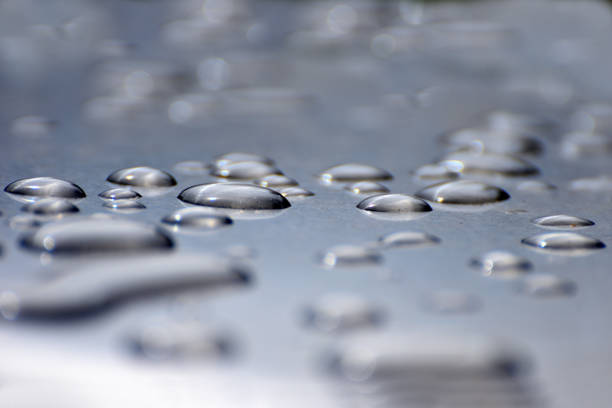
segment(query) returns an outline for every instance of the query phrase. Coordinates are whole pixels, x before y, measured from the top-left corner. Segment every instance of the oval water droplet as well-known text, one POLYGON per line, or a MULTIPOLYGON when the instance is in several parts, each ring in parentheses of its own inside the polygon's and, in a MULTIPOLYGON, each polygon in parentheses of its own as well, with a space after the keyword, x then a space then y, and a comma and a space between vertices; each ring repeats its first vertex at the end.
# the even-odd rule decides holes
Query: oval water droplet
POLYGON ((538 297, 558 297, 571 296, 576 292, 577 288, 576 284, 573 281, 550 274, 535 274, 525 278, 519 284, 519 291, 526 294, 538 297))
POLYGON ((128 213, 135 212, 146 209, 145 205, 135 200, 129 199, 122 199, 118 200, 110 200, 102 204, 104 207, 115 211, 128 213))
POLYGON ((240 162, 258 162, 270 165, 271 166, 275 165, 274 161, 267 157, 252 153, 236 152, 233 152, 225 154, 216 157, 211 164, 211 167, 223 167, 233 163, 240 162))
POLYGON ((509 199, 510 195, 504 190, 498 187, 481 182, 468 180, 453 181, 438 183, 424 188, 416 193, 415 195, 431 202, 447 204, 472 205, 476 205, 499 202, 509 199))
POLYGON ((433 235, 417 231, 401 231, 388 234, 380 237, 377 243, 383 248, 413 248, 434 245, 442 242, 439 238, 433 235))
POLYGON ((345 294, 330 294, 319 299, 305 309, 305 321, 307 325, 319 330, 326 332, 342 332, 357 329, 361 329, 375 326, 381 323, 383 317, 383 313, 380 309, 361 297, 355 295, 345 294))
POLYGON ((532 164, 521 158, 507 154, 468 152, 459 151, 448 155, 439 163, 447 167, 451 170, 462 173, 469 174, 499 175, 510 177, 531 176, 539 173, 539 169, 532 164))
POLYGON ((531 262, 527 259, 506 251, 492 251, 471 260, 469 265, 481 271, 483 275, 502 278, 518 278, 529 272, 532 268, 531 262))
POLYGON ((203 230, 209 230, 221 228, 233 224, 233 222, 231 218, 225 215, 212 214, 203 209, 197 208, 185 208, 176 211, 171 214, 164 217, 161 221, 166 224, 182 229, 183 228, 203 230))
POLYGON ((439 313, 472 313, 478 311, 481 307, 481 300, 476 296, 459 290, 451 289, 442 289, 426 295, 423 299, 423 305, 428 311, 439 313))
POLYGON ((79 212, 79 208, 70 201, 65 199, 51 198, 45 198, 29 203, 22 207, 22 211, 28 212, 33 214, 46 216, 79 212))
POLYGON ((601 175, 597 176, 577 179, 571 181, 569 187, 571 190, 578 191, 593 193, 603 193, 612 191, 612 176, 608 175, 601 175))
POLYGON ((374 249, 362 246, 348 245, 341 245, 330 248, 320 256, 321 264, 326 267, 343 267, 366 266, 370 266, 380 264, 383 259, 381 254, 374 249))
POLYGON ((253 185, 247 184, 217 183, 196 185, 183 190, 178 197, 182 201, 192 204, 216 208, 221 208, 241 210, 278 210, 290 207, 291 205, 288 200, 279 193, 273 190, 253 185))
POLYGON ((555 215, 539 217, 531 221, 538 226, 558 229, 570 229, 591 226, 596 224, 592 221, 584 218, 573 216, 561 214, 559 215, 555 215))
POLYGON ((173 176, 166 172, 158 169, 146 166, 139 166, 137 167, 131 167, 115 171, 107 177, 107 181, 115 184, 154 188, 157 187, 168 187, 176 185, 177 183, 173 176))
POLYGON ((354 194, 363 195, 369 195, 389 193, 390 190, 385 186, 379 183, 371 181, 362 181, 350 184, 344 187, 346 190, 354 194))
POLYGON ((394 177, 389 172, 383 169, 366 164, 354 163, 347 163, 331 167, 319 174, 320 179, 325 182, 346 182, 367 181, 390 180, 394 177))
POLYGON ((187 175, 202 175, 207 174, 209 170, 208 166, 204 163, 200 161, 191 160, 189 161, 182 161, 174 165, 174 170, 179 173, 187 175))
POLYGON ((275 166, 264 163, 252 161, 246 161, 242 162, 234 162, 221 166, 217 166, 212 169, 210 174, 217 177, 239 180, 251 180, 271 175, 282 175, 282 172, 277 168, 275 166))
POLYGON ((295 198, 304 197, 308 197, 316 195, 311 191, 300 187, 287 187, 279 190, 278 191, 279 193, 285 197, 295 198))
POLYGON ((20 241, 25 248, 58 254, 83 255, 101 252, 127 252, 168 249, 173 247, 173 242, 170 236, 160 229, 150 225, 132 221, 98 218, 86 218, 61 221, 44 225, 38 229, 23 236, 20 241))
POLYGON ((253 183, 258 185, 264 187, 275 189, 283 187, 289 187, 298 186, 299 183, 295 180, 289 177, 282 175, 277 174, 273 174, 254 180, 253 183))
POLYGON ((99 193, 99 197, 106 200, 133 200, 142 198, 142 195, 137 192, 127 188, 112 188, 99 193))
POLYGON ((371 213, 395 214, 424 213, 432 211, 432 208, 424 201, 418 198, 405 194, 381 194, 368 197, 356 205, 358 209, 371 213))
POLYGON ((443 165, 439 164, 426 164, 416 169, 414 174, 417 179, 428 181, 426 180, 448 180, 455 179, 459 177, 459 173, 448 166, 443 165))
POLYGON ((570 255, 586 253, 591 250, 605 248, 606 245, 601 241, 597 239, 580 234, 571 232, 560 232, 558 233, 548 233, 536 235, 526 238, 521 241, 525 245, 553 253, 566 254, 570 255))
POLYGON ((53 197, 71 199, 78 199, 83 198, 87 195, 80 187, 73 183, 68 181, 50 177, 38 177, 34 178, 21 179, 11 183, 5 187, 4 191, 10 194, 12 197, 17 199, 22 198, 26 201, 33 201, 38 198, 47 197, 53 197))

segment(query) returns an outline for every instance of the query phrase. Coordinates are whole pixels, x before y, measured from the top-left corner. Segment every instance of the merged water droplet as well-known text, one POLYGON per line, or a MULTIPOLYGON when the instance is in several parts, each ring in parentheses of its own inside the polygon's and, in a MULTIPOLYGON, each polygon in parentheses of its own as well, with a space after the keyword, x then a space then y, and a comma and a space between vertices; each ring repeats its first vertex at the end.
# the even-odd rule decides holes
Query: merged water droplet
POLYGON ((555 215, 539 217, 531 221, 538 226, 558 229, 571 229, 590 226, 596 224, 592 221, 584 218, 561 214, 559 215, 555 215))
POLYGON ((210 174, 217 177, 239 180, 251 180, 256 179, 270 175, 282 175, 282 173, 279 169, 272 165, 255 161, 245 161, 241 162, 234 162, 221 166, 216 166, 212 169, 210 174))
POLYGON ((162 295, 171 292, 199 289, 212 289, 230 286, 242 286, 249 281, 250 272, 244 267, 222 258, 200 255, 183 255, 167 256, 155 255, 117 260, 85 263, 71 273, 63 274, 49 281, 15 292, 4 292, 0 298, 0 311, 7 318, 63 318, 76 317, 104 311, 110 307, 146 296, 162 295))
POLYGON ((381 310, 366 300, 356 295, 342 294, 332 294, 323 297, 307 307, 305 310, 305 318, 306 324, 319 330, 326 332, 340 332, 357 329, 372 327, 381 323, 383 315, 381 310))
POLYGON ((498 187, 481 182, 469 180, 452 181, 439 183, 426 187, 415 194, 417 196, 429 201, 443 204, 476 205, 499 202, 509 199, 510 195, 504 190, 498 187))
POLYGON ((313 196, 315 195, 312 191, 299 187, 287 187, 279 190, 278 189, 279 193, 285 197, 294 197, 292 198, 307 197, 313 196))
POLYGON ((423 299, 423 304, 426 310, 438 313, 472 313, 477 311, 482 307, 480 299, 476 296, 459 290, 451 289, 442 289, 426 295, 423 299))
POLYGON ((99 197, 106 200, 133 200, 142 198, 142 195, 137 192, 127 188, 112 188, 99 193, 99 197))
POLYGON ((385 235, 379 238, 378 243, 383 248, 413 248, 438 244, 442 241, 436 236, 422 232, 416 231, 399 231, 401 232, 396 232, 385 235))
POLYGON ((559 232, 557 233, 548 233, 536 235, 526 238, 521 241, 525 245, 554 253, 573 255, 574 254, 581 254, 591 250, 605 248, 606 245, 601 241, 597 239, 580 234, 571 232, 559 232))
POLYGON ((273 174, 254 180, 253 183, 263 187, 266 187, 276 189, 282 187, 289 187, 298 186, 299 183, 295 180, 289 177, 283 175, 277 174, 273 174))
POLYGON ((385 186, 379 183, 371 181, 362 181, 350 184, 344 187, 344 189, 354 194, 363 195, 369 195, 389 193, 390 190, 385 186))
POLYGON ((532 164, 521 158, 507 154, 485 153, 469 152, 459 151, 448 155, 439 163, 453 171, 468 174, 470 173, 489 175, 498 175, 510 177, 529 176, 534 175, 539 173, 539 169, 532 164))
POLYGON ((47 197, 53 197, 71 199, 77 199, 84 198, 86 194, 80 187, 73 183, 68 181, 50 177, 37 177, 17 180, 11 183, 5 187, 4 191, 12 195, 12 197, 18 199, 23 198, 19 201, 33 201, 38 198, 47 197))
POLYGON ((341 245, 330 248, 320 256, 321 264, 326 267, 343 267, 366 266, 370 266, 380 264, 383 259, 381 254, 374 249, 362 246, 346 245, 341 245))
POLYGON ((324 171, 319 174, 320 179, 325 182, 344 182, 367 181, 390 180, 394 177, 389 172, 383 169, 366 164, 354 163, 347 163, 334 166, 324 171))
POLYGON ((525 278, 519 284, 519 291, 523 293, 539 297, 563 297, 573 295, 577 290, 577 286, 573 281, 550 274, 535 274, 525 278))
POLYGON ((49 216, 54 215, 79 212, 79 208, 69 200, 54 198, 45 198, 29 203, 28 203, 22 207, 22 211, 28 212, 37 215, 49 216))
POLYGON ((211 183, 192 186, 184 190, 179 194, 178 198, 183 201, 192 204, 216 208, 221 208, 243 210, 278 210, 290 207, 291 205, 288 200, 279 193, 273 190, 249 184, 217 183, 211 183))
POLYGON ((103 204, 104 207, 115 211, 122 212, 135 212, 146 209, 145 205, 135 200, 131 199, 121 199, 119 200, 109 200, 103 204))
POLYGON ((368 197, 356 205, 358 209, 372 213, 423 213, 432 211, 432 208, 424 201, 418 198, 405 194, 381 194, 368 197))
POLYGON ((185 208, 176 211, 171 214, 164 217, 161 221, 166 224, 179 228, 185 228, 203 230, 209 230, 221 228, 233 224, 233 222, 231 218, 225 215, 213 214, 203 209, 197 208, 185 208))
POLYGON ((137 167, 131 167, 115 171, 107 177, 107 181, 116 184, 151 188, 162 187, 168 187, 176 185, 177 183, 173 176, 166 172, 158 169, 146 166, 139 166, 137 167))
POLYGON ((230 153, 224 154, 216 157, 212 162, 211 167, 223 167, 233 163, 240 162, 258 162, 266 164, 272 166, 275 164, 273 160, 267 157, 256 154, 251 153, 237 152, 232 152, 230 153))
POLYGON ((103 252, 129 252, 168 249, 173 247, 173 242, 170 236, 160 229, 150 225, 132 221, 98 218, 89 218, 68 220, 47 224, 34 231, 25 234, 21 239, 22 245, 29 249, 44 251, 56 254, 84 255, 103 252))
POLYGON ((522 276, 529 272, 532 268, 531 262, 525 258, 519 256, 510 252, 504 251, 492 251, 471 260, 469 265, 481 271, 484 275, 499 278, 517 278, 522 276))

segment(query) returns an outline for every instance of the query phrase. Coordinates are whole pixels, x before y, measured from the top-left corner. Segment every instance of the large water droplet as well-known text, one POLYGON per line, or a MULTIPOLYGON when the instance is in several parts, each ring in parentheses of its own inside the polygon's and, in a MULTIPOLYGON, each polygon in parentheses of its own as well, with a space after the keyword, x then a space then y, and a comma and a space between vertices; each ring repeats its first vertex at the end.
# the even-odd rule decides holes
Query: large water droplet
POLYGON ((333 294, 322 297, 305 309, 305 319, 307 324, 319 330, 327 332, 338 332, 370 327, 374 326, 380 323, 382 319, 382 311, 366 300, 358 296, 346 294, 333 294))
POLYGON ((37 177, 35 178, 21 179, 14 182, 5 187, 4 191, 11 194, 17 199, 22 198, 26 201, 33 201, 38 198, 43 197, 52 197, 72 199, 78 199, 83 198, 87 195, 80 187, 73 183, 68 181, 49 177, 37 177))
POLYGON ((405 194, 382 194, 378 195, 372 196, 366 198, 356 205, 358 209, 372 213, 422 213, 432 211, 431 207, 424 201, 418 198, 405 194))
POLYGON ((216 166, 212 169, 210 174, 217 177, 240 180, 251 180, 271 175, 281 175, 282 173, 279 169, 272 165, 264 163, 252 161, 246 161, 242 162, 234 162, 221 166, 216 166))
POLYGON ((255 180, 252 182, 260 186, 275 189, 283 187, 291 187, 299 185, 297 181, 289 177, 282 175, 277 174, 273 174, 255 180))
POLYGON ((328 267, 338 267, 369 266, 379 264, 382 262, 382 255, 374 249, 361 246, 347 245, 339 245, 331 248, 321 255, 320 259, 323 266, 328 267))
POLYGON ((434 245, 440 243, 441 240, 436 236, 422 232, 416 231, 399 231, 401 232, 396 232, 385 235, 379 238, 378 242, 381 247, 386 248, 411 248, 434 245))
POLYGON ((266 164, 273 166, 275 164, 273 160, 267 157, 256 154, 251 153, 237 152, 232 152, 230 153, 224 154, 216 157, 212 162, 211 167, 223 167, 233 163, 240 162, 258 162, 266 164))
POLYGON ((507 251, 492 251, 471 260, 470 265, 475 268, 480 270, 485 276, 489 276, 503 278, 516 278, 522 276, 533 268, 531 262, 524 258, 507 251))
POLYGON ((475 205, 499 202, 509 199, 510 195, 504 190, 498 187, 477 181, 465 180, 459 180, 457 181, 443 182, 426 187, 415 194, 417 196, 432 202, 448 204, 475 205))
POLYGON ((211 183, 192 186, 184 190, 179 194, 178 198, 183 201, 192 204, 210 207, 243 210, 280 210, 291 206, 288 200, 277 192, 267 188, 246 184, 218 183, 211 183))
POLYGON ((129 252, 162 249, 167 249, 173 247, 173 241, 166 233, 150 225, 132 221, 97 218, 87 218, 62 221, 45 225, 35 231, 28 233, 22 237, 21 243, 26 248, 60 254, 87 254, 101 252, 129 252))
POLYGON ((37 215, 41 215, 45 216, 62 214, 67 213, 75 213, 79 211, 78 207, 68 200, 55 198, 45 198, 27 204, 22 207, 22 211, 29 212, 37 215))
POLYGON ((149 187, 153 188, 158 187, 169 187, 177 184, 173 176, 166 172, 158 169, 146 166, 139 166, 118 170, 114 172, 107 177, 107 181, 115 184, 136 186, 141 187, 149 187))
POLYGON ((389 193, 390 190, 385 186, 379 183, 371 181, 362 181, 354 183, 345 186, 345 190, 355 194, 362 195, 369 195, 389 193))
POLYGON ((569 280, 550 274, 534 274, 521 281, 519 285, 519 291, 523 293, 539 297, 556 297, 571 296, 576 292, 577 288, 576 284, 569 280))
POLYGON ((555 215, 540 217, 532 220, 533 223, 539 226, 544 227, 559 229, 571 229, 590 226, 596 224, 592 221, 584 218, 561 214, 559 215, 555 215))
POLYGON ((576 233, 568 232, 560 232, 558 233, 546 233, 533 236, 526 238, 521 241, 525 245, 542 250, 563 254, 580 254, 590 250, 605 248, 605 244, 601 241, 597 239, 576 233))
POLYGON ((469 173, 491 175, 499 175, 511 177, 526 176, 534 175, 540 172, 538 168, 521 158, 506 154, 463 152, 459 151, 448 155, 439 163, 454 171, 469 174, 469 173))
POLYGON ((170 292, 200 289, 210 289, 228 286, 244 285, 249 279, 249 271, 243 267, 225 259, 211 256, 189 255, 163 256, 157 255, 98 262, 88 262, 70 273, 62 274, 58 277, 47 282, 15 292, 5 292, 0 298, 0 310, 6 318, 59 318, 74 317, 102 311, 110 307, 145 296, 161 295, 170 292))
POLYGON ((112 188, 114 189, 109 189, 99 193, 99 197, 106 200, 130 200, 139 199, 143 196, 137 192, 127 188, 112 188))
POLYGON ((216 229, 231 225, 233 222, 231 218, 225 215, 212 214, 204 209, 196 208, 185 208, 176 211, 169 215, 164 217, 161 221, 166 224, 179 228, 184 228, 204 230, 209 230, 216 229))
POLYGON ((389 172, 383 169, 366 164, 352 163, 347 163, 334 166, 320 173, 319 176, 324 182, 344 182, 365 181, 388 180, 392 179, 393 177, 389 172))
POLYGON ((146 209, 145 205, 135 200, 129 199, 123 199, 119 200, 109 200, 102 205, 106 208, 120 212, 126 212, 124 213, 133 212, 137 212, 146 209))
POLYGON ((311 191, 300 187, 287 187, 279 190, 278 189, 279 193, 285 197, 292 197, 296 198, 303 197, 308 197, 316 195, 311 191))

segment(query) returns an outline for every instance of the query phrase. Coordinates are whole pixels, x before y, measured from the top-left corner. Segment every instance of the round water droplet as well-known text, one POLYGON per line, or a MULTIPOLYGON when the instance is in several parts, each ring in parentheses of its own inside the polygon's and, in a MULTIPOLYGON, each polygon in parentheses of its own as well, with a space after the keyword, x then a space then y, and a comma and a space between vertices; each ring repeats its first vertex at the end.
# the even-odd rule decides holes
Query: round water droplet
POLYGON ((158 169, 146 166, 139 166, 118 170, 114 172, 107 177, 107 181, 115 184, 136 186, 141 187, 169 187, 177 184, 173 176, 166 172, 158 169))
POLYGON ((207 174, 209 170, 207 165, 200 161, 183 161, 175 164, 174 169, 176 172, 187 175, 200 175, 207 174))
POLYGON ((127 188, 112 188, 114 189, 109 189, 99 193, 99 197, 106 200, 133 200, 142 198, 142 195, 137 192, 127 188))
POLYGON ((575 283, 569 280, 550 274, 535 274, 525 278, 519 284, 519 291, 526 294, 541 297, 558 297, 571 296, 576 292, 577 287, 575 283))
POLYGON ((338 267, 369 266, 380 264, 382 261, 382 255, 375 250, 374 249, 361 246, 347 245, 342 245, 329 248, 321 257, 321 264, 326 267, 338 267))
POLYGON ((533 223, 539 226, 557 229, 571 229, 590 226, 596 224, 592 221, 584 218, 561 214, 559 215, 555 215, 540 217, 532 220, 533 223))
POLYGON ((570 182, 569 189, 576 191, 580 191, 592 193, 597 193, 612 192, 612 176, 608 175, 601 175, 599 176, 576 179, 570 182))
POLYGON ((586 251, 604 248, 605 244, 601 241, 597 239, 576 233, 568 232, 560 232, 558 233, 546 233, 533 236, 526 238, 521 241, 525 245, 539 249, 556 253, 569 255, 585 253, 586 251))
POLYGON ((356 205, 358 209, 372 213, 423 213, 432 211, 432 208, 424 201, 418 198, 405 194, 381 194, 368 197, 356 205))
POLYGON ((527 180, 518 184, 517 187, 518 190, 530 193, 540 193, 553 191, 557 189, 557 187, 551 184, 542 181, 536 180, 527 180))
POLYGON ((24 116, 14 120, 11 127, 11 132, 16 135, 37 137, 45 135, 52 131, 57 125, 56 121, 40 116, 24 116))
POLYGON ((446 180, 455 179, 459 177, 459 173, 448 166, 437 164, 426 164, 416 169, 414 173, 415 177, 421 180, 446 180))
POLYGON ((192 186, 184 190, 179 194, 178 198, 183 201, 192 204, 216 208, 221 208, 241 210, 280 210, 291 206, 288 200, 277 192, 267 188, 246 184, 218 183, 211 183, 192 186))
POLYGON ((396 232, 385 235, 379 238, 378 243, 383 248, 413 248, 438 244, 442 241, 437 237, 433 235, 417 231, 399 231, 401 232, 396 232))
POLYGON ((123 199, 119 200, 109 200, 103 204, 104 207, 113 210, 123 212, 135 212, 146 209, 146 206, 136 200, 128 199, 126 200, 123 199))
POLYGON ((383 169, 365 164, 353 163, 347 163, 334 166, 324 171, 319 174, 320 179, 325 182, 346 182, 365 181, 390 180, 394 177, 390 173, 383 169))
POLYGON ((472 152, 479 153, 486 152, 504 154, 539 154, 542 149, 541 142, 533 137, 516 133, 509 131, 499 131, 488 129, 468 128, 448 133, 443 136, 443 142, 456 148, 465 149, 472 152))
POLYGON ((476 205, 499 202, 509 199, 510 195, 504 190, 498 187, 477 181, 465 180, 459 180, 457 181, 443 182, 426 187, 415 194, 415 195, 431 202, 447 204, 476 205))
POLYGON ((289 177, 282 175, 277 174, 273 174, 254 180, 253 183, 263 187, 273 188, 274 189, 282 187, 290 187, 297 186, 299 183, 295 180, 289 177))
POLYGON ((212 214, 200 208, 185 208, 176 211, 169 215, 164 217, 161 221, 166 224, 174 226, 178 228, 185 228, 207 230, 216 229, 231 225, 233 222, 229 216, 212 214))
POLYGON ((272 166, 275 164, 273 160, 267 157, 256 154, 251 153, 237 152, 233 152, 225 154, 216 157, 211 164, 211 168, 219 167, 223 167, 233 163, 240 162, 258 162, 266 164, 272 166))
POLYGON ((38 229, 23 236, 21 242, 24 247, 30 249, 44 251, 56 254, 81 254, 85 255, 100 252, 127 252, 166 249, 173 248, 173 242, 169 235, 160 229, 147 224, 123 220, 88 218, 62 221, 44 225, 38 229))
POLYGON ((260 162, 250 161, 246 161, 242 162, 234 162, 221 166, 216 166, 212 169, 210 174, 217 177, 240 180, 251 180, 271 175, 282 175, 282 172, 277 168, 275 166, 260 162))
POLYGON ((385 186, 379 183, 371 181, 362 181, 350 184, 344 187, 346 190, 354 194, 363 195, 369 195, 389 193, 390 190, 385 186))
POLYGON ((279 190, 278 191, 279 193, 285 197, 299 198, 300 197, 308 197, 316 195, 311 191, 300 187, 287 187, 279 190))
POLYGON ((459 290, 449 289, 445 289, 436 291, 428 295, 423 298, 423 305, 427 310, 438 313, 472 313, 478 311, 481 307, 481 302, 479 298, 474 295, 459 290))
POLYGON ((481 271, 483 275, 502 278, 516 278, 522 276, 530 271, 533 268, 531 262, 524 258, 507 251, 493 251, 485 254, 480 257, 475 258, 470 261, 470 266, 471 266, 481 271))
POLYGON ((35 178, 21 179, 14 182, 5 187, 4 191, 11 194, 15 198, 21 197, 26 201, 33 201, 38 198, 47 197, 52 197, 72 199, 78 199, 83 198, 87 195, 80 187, 73 183, 68 181, 49 177, 37 177, 35 178))
POLYGON ((65 199, 49 198, 45 198, 27 204, 22 207, 22 211, 29 212, 33 214, 47 216, 68 213, 75 213, 79 211, 78 207, 70 201, 65 199))
POLYGON ((539 173, 538 168, 521 158, 506 154, 467 152, 460 151, 448 155, 439 163, 453 171, 467 174, 472 173, 477 174, 500 175, 510 177, 529 176, 534 175, 539 173))
POLYGON ((305 309, 305 318, 306 324, 319 330, 326 332, 338 332, 371 327, 379 324, 382 320, 383 315, 381 310, 364 299, 355 295, 341 294, 334 294, 325 296, 313 303, 305 309))

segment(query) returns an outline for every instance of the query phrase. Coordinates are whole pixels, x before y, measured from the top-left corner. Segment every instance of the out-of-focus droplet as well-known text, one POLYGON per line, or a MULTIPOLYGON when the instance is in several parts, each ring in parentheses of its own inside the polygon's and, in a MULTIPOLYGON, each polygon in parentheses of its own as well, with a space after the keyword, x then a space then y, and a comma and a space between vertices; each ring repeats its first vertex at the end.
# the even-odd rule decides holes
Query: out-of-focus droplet
POLYGON ((282 175, 282 171, 272 165, 256 161, 244 161, 240 162, 234 162, 221 166, 216 166, 212 169, 210 174, 217 177, 239 180, 251 180, 271 175, 282 175))
POLYGON ((204 163, 200 161, 193 161, 183 161, 175 164, 174 169, 177 173, 188 175, 203 175, 208 173, 208 166, 204 163))
POLYGON ((539 169, 535 166, 525 160, 518 157, 506 154, 467 152, 456 152, 448 155, 440 162, 440 164, 458 172, 468 174, 472 173, 476 174, 495 175, 499 175, 509 177, 518 177, 535 175, 539 173, 539 169))
POLYGON ((433 235, 417 231, 401 231, 384 235, 379 238, 378 242, 381 248, 414 248, 435 245, 441 242, 439 238, 433 235))
POLYGON ((291 187, 299 185, 296 180, 286 176, 277 174, 273 174, 254 180, 253 183, 263 187, 266 187, 275 189, 283 187, 291 187))
POLYGON ((352 163, 343 164, 337 165, 325 170, 319 174, 320 179, 325 182, 345 182, 368 181, 390 180, 394 177, 389 172, 383 169, 366 164, 352 163))
POLYGON ((310 197, 315 195, 312 191, 305 189, 301 187, 284 187, 286 188, 281 188, 278 192, 285 197, 291 198, 310 197))
POLYGON ((56 198, 44 198, 39 200, 29 203, 22 207, 22 211, 28 212, 33 214, 46 216, 70 213, 75 213, 79 211, 79 208, 69 200, 56 198))
POLYGON ((115 184, 124 185, 128 185, 140 187, 149 187, 153 188, 158 187, 169 187, 177 184, 173 176, 166 172, 158 169, 146 166, 137 166, 118 170, 112 173, 107 177, 107 181, 115 184))
POLYGON ((265 164, 272 166, 275 164, 272 159, 264 156, 252 153, 236 152, 232 152, 215 157, 211 164, 211 168, 221 168, 233 163, 240 162, 257 162, 265 164))
POLYGON ((525 245, 552 253, 565 254, 569 255, 586 253, 592 250, 605 248, 606 245, 600 240, 580 234, 571 232, 559 232, 555 233, 548 233, 536 235, 526 238, 521 241, 525 245))
POLYGON ((39 198, 50 197, 73 199, 80 199, 86 196, 85 192, 78 186, 71 182, 51 177, 38 177, 34 178, 21 179, 13 182, 5 187, 4 191, 8 193, 13 197, 19 200, 21 198, 26 201, 33 201, 39 198))
POLYGON ((216 208, 221 208, 241 210, 280 210, 291 206, 288 200, 277 192, 270 189, 248 184, 216 183, 211 183, 192 186, 184 190, 179 194, 178 198, 183 201, 192 204, 216 208))
POLYGON ((416 169, 414 173, 415 177, 421 180, 427 181, 444 180, 448 180, 455 179, 459 177, 459 172, 454 170, 448 166, 443 165, 439 164, 426 164, 416 169))
POLYGON ((120 199, 118 200, 109 200, 103 203, 103 207, 119 212, 127 213, 136 212, 146 209, 145 205, 135 200, 131 199, 120 199))
POLYGON ((473 258, 470 262, 471 266, 481 271, 483 275, 498 278, 517 278, 522 276, 529 272, 532 268, 532 265, 530 261, 513 253, 505 251, 491 251, 479 257, 473 258))
POLYGON ((456 148, 461 148, 476 152, 485 152, 501 154, 536 154, 540 153, 542 149, 542 145, 540 141, 533 137, 516 133, 497 131, 488 129, 468 128, 448 133, 444 135, 443 140, 445 143, 456 148))
POLYGON ((609 136, 597 133, 583 132, 574 132, 569 134, 564 135, 561 144, 561 154, 566 157, 571 159, 583 157, 588 157, 605 155, 606 156, 612 154, 612 140, 609 136))
POLYGON ((594 193, 601 193, 612 192, 612 176, 608 175, 601 175, 599 176, 589 177, 572 180, 569 185, 570 190, 585 192, 594 193))
POLYGON ((310 107, 314 101, 312 97, 297 90, 289 88, 273 87, 261 87, 257 88, 251 88, 237 89, 224 91, 222 96, 229 114, 239 115, 289 115, 304 111, 310 107))
POLYGON ((457 181, 443 182, 426 187, 415 194, 417 196, 432 202, 444 204, 472 205, 476 205, 500 202, 509 199, 510 195, 504 190, 495 186, 480 182, 468 180, 459 180, 457 181))
POLYGON ((517 189, 524 192, 533 193, 539 193, 550 192, 556 190, 557 188, 556 186, 549 183, 538 180, 528 180, 520 182, 517 186, 517 189))
POLYGON ((11 126, 11 132, 16 135, 36 137, 43 136, 51 132, 57 125, 57 121, 52 120, 45 117, 32 115, 30 116, 23 116, 14 120, 11 126))
POLYGON ((591 226, 595 224, 593 221, 584 218, 561 214, 559 215, 555 215, 539 217, 531 221, 538 226, 557 229, 571 229, 584 227, 591 226))
POLYGON ((132 190, 128 188, 112 188, 99 193, 99 197, 104 200, 133 200, 142 198, 142 195, 137 192, 132 190))
POLYGON ((18 231, 26 231, 38 228, 42 226, 43 222, 37 217, 30 215, 17 215, 12 217, 7 221, 11 229, 18 231))
POLYGON ((474 295, 459 290, 451 289, 442 289, 426 295, 423 299, 423 303, 425 308, 430 311, 438 313, 472 313, 478 311, 481 307, 481 302, 479 298, 474 295))
POLYGON ((225 215, 212 214, 203 209, 197 208, 186 208, 175 211, 171 214, 164 217, 161 221, 165 224, 181 229, 185 228, 189 229, 206 230, 210 230, 217 229, 231 225, 233 222, 231 218, 225 215))
POLYGON ((350 184, 344 187, 344 189, 354 194, 363 195, 369 195, 389 193, 390 190, 385 186, 379 183, 371 181, 362 181, 350 184))
POLYGON ((549 298, 552 297, 566 297, 575 294, 577 290, 577 286, 573 281, 549 274, 535 274, 525 278, 519 284, 519 291, 523 293, 537 297, 549 298))
POLYGON ((314 302, 305 309, 305 320, 307 325, 319 330, 326 332, 343 332, 358 329, 370 328, 381 323, 383 315, 382 310, 372 304, 359 296, 347 294, 331 294, 323 297, 314 302))
POLYGON ((212 118, 219 113, 222 113, 224 109, 223 101, 215 94, 189 93, 191 94, 183 94, 171 100, 168 106, 168 115, 171 121, 180 125, 205 123, 209 123, 212 118))
POLYGON ((322 265, 326 267, 343 267, 370 266, 380 264, 383 259, 381 254, 374 249, 362 246, 346 245, 341 245, 330 248, 321 255, 320 260, 322 265))

